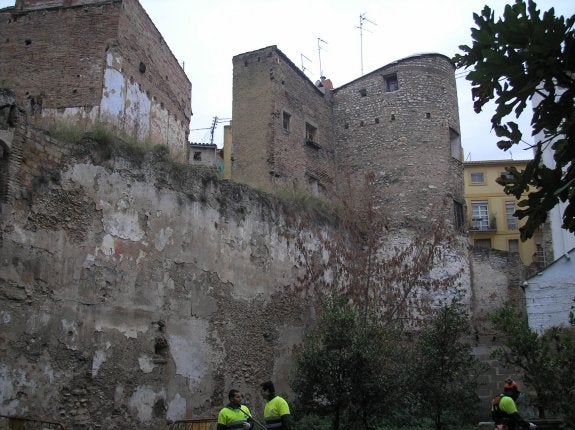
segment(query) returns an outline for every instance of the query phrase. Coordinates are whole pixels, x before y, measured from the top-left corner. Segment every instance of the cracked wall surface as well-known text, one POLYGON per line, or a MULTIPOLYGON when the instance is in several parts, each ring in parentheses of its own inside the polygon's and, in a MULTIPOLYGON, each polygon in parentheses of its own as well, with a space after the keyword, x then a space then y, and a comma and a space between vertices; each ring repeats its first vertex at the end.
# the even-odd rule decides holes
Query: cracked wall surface
POLYGON ((298 271, 294 235, 304 234, 293 229, 272 201, 241 185, 218 180, 213 173, 149 159, 143 161, 137 151, 95 163, 106 151, 93 142, 78 146, 58 143, 39 130, 26 129, 17 142, 25 154, 12 201, 2 204, 0 260, 0 413, 51 417, 76 427, 93 423, 110 428, 157 428, 168 419, 214 417, 231 385, 243 390, 256 409, 260 406, 258 383, 273 377, 284 390, 289 376, 275 366, 277 356, 300 342, 305 313, 303 299, 294 289, 298 271), (50 157, 52 163, 40 163, 50 157))
MULTIPOLYGON (((314 298, 337 277, 332 257, 337 245, 332 244, 342 228, 325 217, 311 215, 248 187, 216 177, 212 170, 174 164, 157 153, 122 144, 84 140, 78 144, 61 143, 41 130, 17 122, 11 149, 18 157, 11 167, 9 198, 0 207, 0 414, 50 417, 72 428, 159 428, 168 420, 215 417, 231 387, 240 389, 255 415, 262 413, 258 384, 272 378, 280 391, 289 393, 289 379, 293 358, 318 308, 314 298), (316 265, 311 282, 323 287, 301 284, 306 263, 316 265)), ((448 277, 471 301, 469 260, 464 239, 450 242, 428 276, 440 279, 448 277)), ((398 231, 389 235, 387 252, 392 254, 414 234, 398 231)))

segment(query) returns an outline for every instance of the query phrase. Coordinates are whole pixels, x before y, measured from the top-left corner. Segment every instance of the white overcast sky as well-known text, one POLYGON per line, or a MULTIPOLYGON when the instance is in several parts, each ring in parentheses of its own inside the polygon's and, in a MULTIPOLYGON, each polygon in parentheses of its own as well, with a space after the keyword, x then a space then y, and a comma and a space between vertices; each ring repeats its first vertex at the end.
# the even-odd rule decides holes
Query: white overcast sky
MULTIPOLYGON (((474 26, 473 13, 479 13, 486 3, 500 16, 505 5, 513 0, 268 0, 139 0, 144 7, 192 82, 192 110, 190 142, 210 142, 210 130, 194 130, 210 127, 214 117, 230 119, 232 108, 232 56, 272 45, 277 45, 297 66, 302 67, 302 54, 307 76, 314 82, 320 77, 318 37, 327 43, 321 42, 321 68, 324 75, 332 80, 336 88, 361 76, 360 33, 358 28, 361 14, 365 14, 363 39, 363 70, 365 74, 394 61, 420 52, 437 52, 451 57, 459 51, 458 46, 471 43, 470 28, 474 26)), ((490 121, 491 111, 477 114, 473 111, 470 87, 462 76, 457 80, 462 143, 466 160, 507 159, 531 158, 531 151, 518 148, 505 152, 496 147, 497 138, 491 131, 490 121)), ((537 5, 542 11, 554 7, 557 15, 570 16, 575 14, 575 0, 538 0, 537 5)), ((214 142, 221 146, 223 141, 222 125, 217 125, 214 142)), ((524 137, 530 141, 529 118, 523 118, 524 137)), ((0 0, 0 8, 13 5, 15 0, 0 0)))

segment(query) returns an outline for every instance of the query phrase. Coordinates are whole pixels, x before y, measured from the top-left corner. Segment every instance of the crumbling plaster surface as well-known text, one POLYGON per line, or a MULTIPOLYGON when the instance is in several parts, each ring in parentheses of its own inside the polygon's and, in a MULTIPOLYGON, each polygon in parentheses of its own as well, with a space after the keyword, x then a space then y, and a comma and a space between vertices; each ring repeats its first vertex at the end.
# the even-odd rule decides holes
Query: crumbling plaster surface
MULTIPOLYGON (((21 167, 18 194, 9 204, 2 204, 0 223, 0 413, 51 417, 72 428, 95 424, 108 428, 158 428, 168 419, 215 417, 231 387, 241 389, 254 413, 262 415, 258 384, 271 377, 281 393, 287 391, 293 356, 318 308, 300 285, 304 258, 319 262, 321 285, 329 285, 334 276, 327 266, 334 246, 325 246, 336 234, 328 220, 299 212, 245 186, 216 178, 210 171, 167 163, 151 153, 146 154, 128 149, 109 151, 105 144, 90 142, 60 147, 57 141, 43 139, 40 132, 28 130, 19 141, 25 160, 21 167), (53 160, 48 164, 37 158, 47 155, 53 160)), ((462 273, 457 285, 469 289, 468 258, 456 254, 464 248, 459 244, 446 253, 432 277, 462 273)), ((402 241, 399 233, 392 240, 402 241)))
POLYGON ((0 413, 49 416, 76 425, 93 421, 110 428, 155 428, 167 418, 213 417, 231 385, 243 389, 255 404, 259 402, 257 385, 264 379, 273 378, 287 388, 287 375, 277 375, 274 360, 279 341, 286 348, 300 342, 304 315, 302 297, 291 291, 297 276, 295 241, 287 242, 298 231, 289 232, 283 219, 252 191, 183 169, 181 178, 168 167, 155 171, 150 165, 139 168, 120 158, 102 167, 87 159, 66 164, 61 171, 25 194, 30 198, 16 200, 2 212, 2 245, 0 249, 1 318, 0 353, 0 413))
POLYGON ((151 141, 170 146, 171 150, 179 157, 183 157, 185 150, 186 135, 185 126, 182 122, 177 120, 174 112, 170 113, 167 108, 147 91, 132 77, 125 75, 122 65, 125 60, 117 47, 110 47, 106 53, 106 61, 103 78, 103 90, 99 108, 100 121, 114 124, 129 135, 140 141, 151 141))

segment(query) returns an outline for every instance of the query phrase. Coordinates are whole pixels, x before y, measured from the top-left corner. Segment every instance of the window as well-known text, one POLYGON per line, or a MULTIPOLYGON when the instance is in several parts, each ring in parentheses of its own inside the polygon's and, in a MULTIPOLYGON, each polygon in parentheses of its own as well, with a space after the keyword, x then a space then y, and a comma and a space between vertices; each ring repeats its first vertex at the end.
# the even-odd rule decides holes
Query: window
POLYGON ((306 125, 306 131, 305 139, 307 143, 312 143, 317 145, 317 128, 310 124, 306 122, 305 127, 306 125))
POLYGON ((472 201, 472 229, 475 230, 485 231, 490 229, 488 206, 487 201, 472 201))
POLYGON ((517 228, 517 219, 514 215, 515 211, 515 203, 512 201, 506 201, 505 204, 506 218, 507 228, 510 230, 516 230, 517 228))
POLYGON ((194 160, 197 161, 201 161, 202 157, 201 156, 201 152, 197 151, 198 152, 194 152, 193 157, 194 160))
POLYGON ((454 210, 454 224, 456 229, 459 230, 463 228, 464 222, 464 215, 463 206, 461 203, 454 200, 453 202, 454 204, 453 208, 454 210))
POLYGON ((478 248, 485 249, 491 249, 491 239, 487 239, 489 238, 485 239, 476 239, 474 242, 474 246, 478 248))
POLYGON ((452 128, 449 128, 449 136, 450 140, 451 156, 454 158, 461 161, 462 157, 462 153, 460 136, 458 132, 452 128))
POLYGON ((290 127, 291 115, 288 113, 284 111, 282 115, 282 119, 283 125, 284 130, 289 132, 290 131, 290 127))
POLYGON ((473 172, 470 174, 471 184, 484 184, 484 173, 482 172, 473 172))
POLYGON ((508 240, 508 249, 510 253, 518 253, 519 251, 519 243, 518 239, 512 239, 508 240))
POLYGON ((546 267, 547 267, 547 261, 546 254, 545 250, 542 245, 538 243, 537 245, 536 243, 536 252, 534 256, 534 261, 537 266, 539 270, 541 270, 546 267))
POLYGON ((507 179, 508 180, 513 179, 513 175, 509 172, 505 171, 500 173, 500 177, 503 179, 507 179))
POLYGON ((384 77, 385 87, 385 91, 388 92, 393 92, 398 90, 399 88, 398 83, 397 74, 393 74, 384 77))

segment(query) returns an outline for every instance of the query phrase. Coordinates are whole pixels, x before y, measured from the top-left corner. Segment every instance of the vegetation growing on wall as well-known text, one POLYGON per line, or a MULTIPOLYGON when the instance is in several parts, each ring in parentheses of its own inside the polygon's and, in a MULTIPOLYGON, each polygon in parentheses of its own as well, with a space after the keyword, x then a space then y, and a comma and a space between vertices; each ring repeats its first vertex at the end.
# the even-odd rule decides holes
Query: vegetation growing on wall
MULTIPOLYGON (((305 417, 301 424, 307 428, 330 429, 346 428, 375 429, 387 424, 401 427, 426 421, 438 429, 445 428, 454 423, 458 426, 474 412, 476 385, 480 369, 471 354, 471 347, 463 341, 469 333, 468 317, 459 302, 450 302, 458 293, 460 270, 449 270, 450 253, 457 242, 443 215, 445 208, 437 208, 434 221, 415 232, 406 230, 399 233, 388 230, 384 209, 374 205, 370 192, 373 176, 367 175, 364 192, 342 194, 338 216, 338 234, 315 244, 306 237, 295 238, 300 252, 300 262, 303 272, 300 278, 300 289, 312 300, 328 299, 320 307, 319 319, 297 357, 293 388, 297 396, 297 406, 305 417), (441 306, 441 298, 452 304, 441 306), (457 402, 450 401, 454 395, 459 397, 457 402)), ((302 213, 299 231, 307 231, 306 218, 302 213)))

